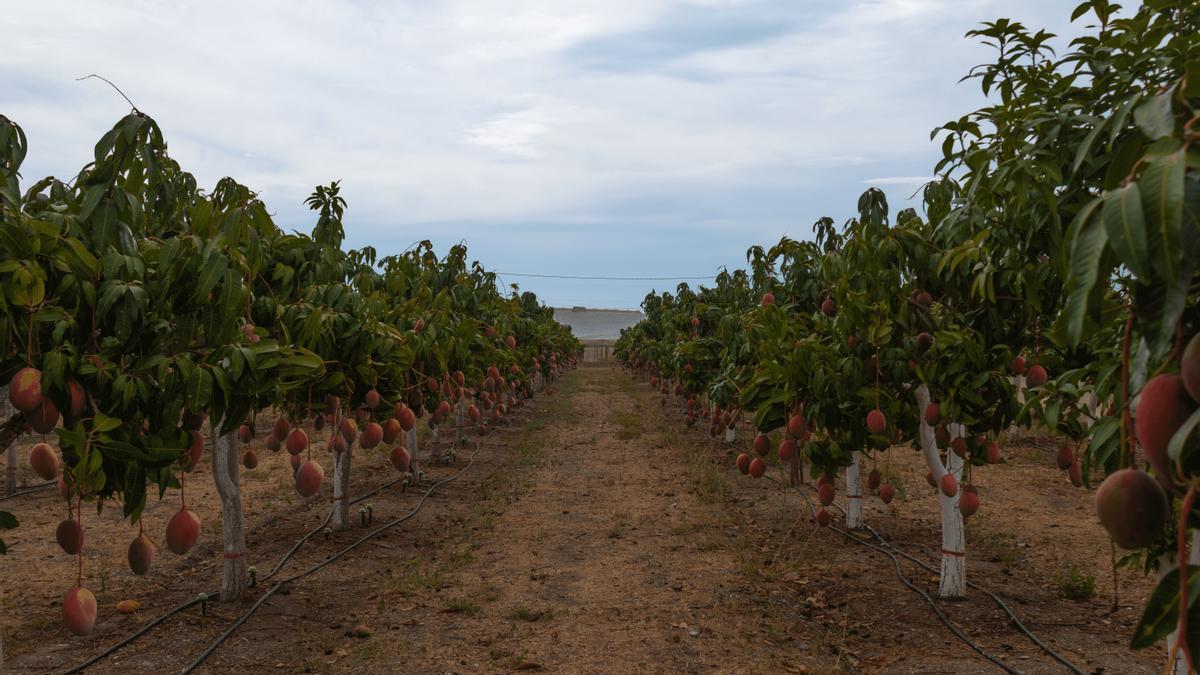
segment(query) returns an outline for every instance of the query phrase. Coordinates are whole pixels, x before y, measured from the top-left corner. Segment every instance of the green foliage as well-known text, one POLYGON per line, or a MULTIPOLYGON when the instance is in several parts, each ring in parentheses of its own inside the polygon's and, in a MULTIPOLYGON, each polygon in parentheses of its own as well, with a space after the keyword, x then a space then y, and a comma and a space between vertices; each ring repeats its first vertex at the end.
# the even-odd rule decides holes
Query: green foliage
MULTIPOLYGON (((1135 455, 1129 422, 1137 390, 1152 374, 1175 371, 1184 340, 1200 331, 1200 151, 1196 130, 1200 109, 1200 4, 1157 0, 1126 10, 1107 0, 1087 0, 1076 7, 1071 20, 1091 20, 1090 30, 1060 53, 1053 48, 1054 35, 1004 18, 968 33, 993 48, 995 58, 969 72, 989 103, 932 131, 943 153, 922 193, 922 214, 908 209, 891 218, 882 193, 870 189, 858 199, 857 215, 838 229, 830 217, 816 221, 812 243, 784 239, 775 246, 748 249, 748 271, 723 271, 715 286, 646 296, 646 321, 624 332, 616 351, 628 365, 657 379, 665 395, 675 386, 694 400, 692 416, 711 414, 713 434, 726 415, 749 414, 760 431, 776 430, 793 414, 803 415, 813 436, 802 450, 820 471, 847 464, 853 451, 879 452, 896 443, 917 443, 921 419, 911 394, 924 384, 946 420, 964 424, 969 437, 997 434, 1016 421, 1070 437, 1080 446, 1084 479, 1132 465, 1135 455), (1050 380, 1017 399, 1010 366, 1017 355, 1048 370, 1050 380), (868 435, 864 415, 877 406, 887 415, 890 437, 868 435), (820 311, 827 298, 837 311, 820 311), (759 304, 768 291, 775 302, 759 304)), ((1157 642, 1176 624, 1179 582, 1168 575, 1156 591, 1134 644, 1137 648, 1157 642)), ((1169 484, 1192 485, 1200 474, 1200 414, 1183 426, 1169 445, 1174 476, 1160 477, 1169 484)), ((1154 560, 1173 545, 1174 526, 1138 560, 1154 560)), ((1192 654, 1200 654, 1199 628, 1187 634, 1192 654)), ((1092 585, 1083 577, 1065 583, 1080 594, 1092 585)), ((982 452, 967 454, 973 465, 986 463, 982 452)))
POLYGON ((253 191, 226 177, 207 192, 169 156, 163 135, 154 120, 136 110, 119 121, 95 146, 94 159, 70 183, 47 177, 21 191, 19 172, 28 147, 20 126, 0 115, 0 377, 7 379, 27 364, 42 370, 42 390, 66 416, 58 433, 67 480, 89 500, 117 500, 129 518, 139 519, 151 484, 162 493, 179 483, 180 461, 205 416, 219 432, 229 432, 267 407, 283 410, 294 420, 310 419, 327 394, 339 395, 345 413, 360 409, 368 390, 377 389, 389 405, 404 399, 431 410, 450 393, 452 376, 461 371, 465 385, 481 389, 487 367, 500 368, 509 390, 498 392, 499 405, 528 392, 534 373, 551 374, 580 351, 578 342, 531 293, 505 295, 492 274, 467 261, 465 246, 456 246, 439 259, 427 241, 402 254, 377 260, 375 249, 343 250, 345 202, 337 182, 317 187, 307 203, 318 216, 311 235, 283 232, 253 191), (86 395, 85 409, 71 416, 71 390, 77 384, 86 395), (418 396, 431 377, 438 391, 418 396), (515 349, 503 341, 515 335, 515 349))
POLYGON ((1090 600, 1095 596, 1096 588, 1095 576, 1082 574, 1077 568, 1073 567, 1066 572, 1058 574, 1055 581, 1058 593, 1062 597, 1070 600, 1083 601, 1090 600))

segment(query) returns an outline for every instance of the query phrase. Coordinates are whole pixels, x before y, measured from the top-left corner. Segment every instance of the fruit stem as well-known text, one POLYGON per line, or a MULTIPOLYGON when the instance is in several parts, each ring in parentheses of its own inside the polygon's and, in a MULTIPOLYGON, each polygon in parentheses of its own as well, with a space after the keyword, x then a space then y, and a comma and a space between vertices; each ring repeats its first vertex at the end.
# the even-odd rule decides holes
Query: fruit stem
MULTIPOLYGON (((77 555, 77 587, 82 587, 83 569, 83 562, 82 547, 81 545, 77 555)), ((82 533, 82 497, 80 494, 77 498, 77 523, 81 533, 82 533)))
POLYGON ((1180 586, 1179 613, 1176 643, 1172 651, 1171 658, 1168 663, 1168 667, 1173 667, 1176 652, 1181 650, 1188 668, 1188 672, 1192 672, 1192 659, 1188 643, 1188 619, 1187 540, 1187 527, 1190 513, 1198 485, 1194 482, 1190 485, 1182 504, 1180 520, 1177 532, 1177 555, 1180 577, 1180 586))
POLYGON ((32 307, 29 307, 29 315, 27 341, 26 360, 26 366, 32 366, 33 333, 34 318, 33 314, 32 307))
POLYGON ((1110 537, 1110 561, 1112 573, 1113 593, 1113 597, 1112 606, 1109 613, 1114 612, 1119 608, 1119 582, 1117 570, 1117 561, 1115 540, 1110 537))
POLYGON ((1130 416, 1129 406, 1130 402, 1129 390, 1130 348, 1130 337, 1133 321, 1133 314, 1130 308, 1124 330, 1122 346, 1122 364, 1121 387, 1122 395, 1121 406, 1122 410, 1120 444, 1120 466, 1130 468, 1134 462, 1132 447, 1133 443, 1132 435, 1133 431, 1130 416))

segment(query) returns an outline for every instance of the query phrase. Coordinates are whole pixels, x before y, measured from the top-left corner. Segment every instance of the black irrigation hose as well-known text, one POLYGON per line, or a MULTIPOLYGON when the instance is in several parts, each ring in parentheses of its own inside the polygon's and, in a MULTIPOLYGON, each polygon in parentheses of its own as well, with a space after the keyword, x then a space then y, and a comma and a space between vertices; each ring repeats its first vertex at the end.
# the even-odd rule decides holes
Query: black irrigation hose
MULTIPOLYGON (((1010 675, 1022 675, 1021 671, 1016 670, 989 653, 966 635, 950 620, 927 592, 913 584, 909 578, 904 574, 898 557, 889 550, 858 538, 842 528, 830 524, 828 528, 849 540, 858 543, 890 557, 894 563, 897 576, 901 582, 911 590, 921 596, 947 628, 957 637, 972 650, 1010 675)), ((817 512, 809 496, 798 487, 794 487, 804 500, 814 518, 817 512)), ((770 476, 766 477, 773 482, 783 483, 770 476)))
MULTIPOLYGON (((1012 623, 1027 637, 1046 654, 1058 661, 1077 675, 1086 675, 1082 670, 1043 643, 1037 636, 1027 629, 1007 604, 996 594, 971 581, 967 581, 968 586, 989 596, 1009 617, 1012 623)), ((868 530, 881 545, 932 573, 940 574, 939 570, 930 564, 904 551, 885 539, 877 530, 864 521, 863 525, 864 529, 868 530)), ((834 502, 833 506, 846 517, 847 511, 840 505, 834 502)))
MULTIPOLYGON (((182 604, 166 612, 104 651, 77 665, 67 670, 62 671, 61 675, 69 675, 80 672, 106 658, 150 631, 173 616, 201 602, 200 597, 196 596, 182 604)), ((213 598, 220 594, 218 590, 208 595, 213 598)))
MULTIPOLYGON (((173 616, 199 603, 199 595, 159 616, 102 652, 82 663, 62 672, 61 675, 70 675, 81 672, 118 651, 147 633, 173 616)), ((287 561, 291 559, 303 544, 325 528, 333 513, 329 513, 319 525, 299 539, 283 556, 262 580, 266 581, 278 573, 287 561)), ((350 501, 351 504, 362 501, 403 480, 401 477, 388 482, 350 501)), ((477 440, 477 446, 493 434, 500 430, 500 427, 491 427, 483 437, 477 440)), ((50 482, 30 489, 29 491, 38 490, 56 483, 50 482)), ((212 598, 219 598, 219 590, 206 594, 212 598)), ((505 420, 510 420, 521 411, 516 411, 505 420)), ((15 493, 9 496, 16 496, 24 493, 15 493)), ((261 603, 256 603, 252 611, 261 603)), ((527 407, 522 410, 533 410, 527 407)))
MULTIPOLYGON (((297 573, 278 582, 269 589, 240 617, 219 636, 193 661, 181 671, 181 675, 191 673, 213 654, 217 648, 254 614, 267 600, 285 585, 304 578, 320 570, 380 534, 414 517, 420 510, 426 501, 438 488, 459 478, 472 467, 483 441, 497 431, 500 427, 492 427, 484 436, 476 440, 475 447, 466 463, 458 472, 431 485, 421 496, 411 511, 373 530, 327 558, 303 571, 297 573)), ((509 424, 516 413, 506 419, 509 424)), ((533 409, 525 407, 526 411, 533 409)))
MULTIPOLYGON (((84 662, 64 672, 60 675, 68 675, 82 671, 113 654, 147 633, 171 617, 199 603, 199 595, 169 610, 107 649, 84 662)), ((331 512, 325 518, 320 525, 300 538, 284 555, 263 579, 265 581, 275 575, 306 541, 325 528, 331 517, 331 512)), ((356 503, 372 496, 402 480, 402 478, 390 481, 355 499, 349 503, 356 503)), ((219 598, 219 589, 206 594, 212 598, 219 598)))
MULTIPOLYGON (((1006 613, 1013 624, 1046 654, 1060 663, 1077 675, 1085 675, 1085 672, 1069 660, 1056 652, 1044 643, 1022 623, 1010 607, 995 593, 968 580, 968 586, 987 595, 1006 613)), ((864 527, 873 534, 880 543, 916 564, 935 574, 938 570, 931 565, 899 549, 882 537, 873 527, 864 522, 864 527)))
MULTIPOLYGON (((1023 624, 1012 609, 995 593, 971 581, 967 581, 967 586, 988 595, 1005 613, 1015 627, 1046 654, 1057 661, 1076 675, 1085 675, 1085 672, 1068 659, 1055 651, 1043 642, 1023 624)), ((940 573, 935 567, 896 547, 885 539, 878 531, 864 522, 864 528, 868 530, 880 544, 888 549, 933 573, 940 573)), ((845 509, 837 504, 833 506, 846 515, 845 509)), ((742 449, 735 445, 721 440, 727 445, 736 449, 742 449)), ((858 539, 854 538, 858 542, 871 545, 858 539)), ((807 495, 801 492, 807 501, 807 495)), ((887 551, 881 551, 890 555, 887 551)), ((797 492, 801 489, 796 487, 797 492)), ((810 511, 812 506, 810 501, 810 511)))
MULTIPOLYGON (((109 656, 147 633, 171 617, 201 602, 199 595, 166 612, 107 649, 84 662, 61 673, 67 675, 80 672, 109 656)), ((333 514, 329 513, 318 527, 306 534, 292 546, 270 572, 263 579, 264 581, 274 576, 304 543, 327 525, 333 514)), ((364 500, 403 480, 401 477, 388 482, 350 501, 351 504, 364 500)), ((497 426, 491 426, 485 435, 476 441, 476 450, 472 454, 472 464, 475 454, 484 441, 504 428, 497 426)), ((529 412, 535 410, 531 405, 517 410, 504 418, 507 427, 522 412, 529 412)), ((43 489, 55 484, 54 480, 23 491, 6 496, 0 500, 43 489)), ((434 489, 442 484, 438 482, 420 501, 417 508, 434 489)), ((205 595, 219 599, 219 591, 214 591, 205 595)))
MULTIPOLYGON (((967 586, 988 595, 1008 616, 1012 624, 1032 642, 1046 654, 1067 668, 1076 675, 1087 675, 1078 666, 1052 649, 1044 643, 1022 623, 1010 607, 995 593, 971 581, 967 581, 967 586)), ((863 527, 869 531, 881 545, 887 548, 932 573, 939 574, 939 570, 930 564, 900 549, 883 537, 879 532, 864 521, 863 527)), ((833 504, 845 517, 847 511, 837 503, 833 504)))
MULTIPOLYGON (((950 620, 927 592, 913 584, 909 578, 905 576, 898 557, 887 549, 856 537, 839 527, 830 524, 829 528, 849 540, 884 554, 891 558, 895 566, 896 573, 900 581, 911 590, 922 597, 946 627, 967 646, 979 655, 995 665, 1009 675, 1022 675, 1021 671, 1015 669, 989 653, 966 635, 950 620)), ((793 486, 796 491, 804 500, 815 520, 817 511, 807 493, 798 486, 793 486)), ((722 442, 736 449, 741 449, 735 445, 722 439, 722 442)), ((777 480, 771 475, 766 478, 782 485, 782 481, 777 480)))
POLYGON ((243 624, 274 594, 285 585, 315 573, 379 534, 408 520, 418 513, 427 499, 441 486, 455 480, 473 466, 479 447, 478 442, 469 460, 457 473, 430 486, 420 498, 414 508, 406 514, 373 530, 327 558, 303 571, 297 573, 278 582, 262 595, 256 602, 193 661, 181 671, 181 675, 189 674, 198 667, 229 637, 243 624))
MULTIPOLYGON (((266 575, 262 577, 262 581, 268 580, 277 574, 283 567, 295 554, 304 543, 323 530, 332 518, 332 508, 319 525, 298 539, 295 543, 266 575)), ((369 498, 390 487, 404 480, 404 478, 398 478, 387 482, 349 501, 348 504, 354 504, 369 498)))
POLYGON ((1 501, 41 491, 52 486, 57 485, 57 481, 50 481, 43 483, 34 485, 18 491, 0 497, 0 501, 1 501))

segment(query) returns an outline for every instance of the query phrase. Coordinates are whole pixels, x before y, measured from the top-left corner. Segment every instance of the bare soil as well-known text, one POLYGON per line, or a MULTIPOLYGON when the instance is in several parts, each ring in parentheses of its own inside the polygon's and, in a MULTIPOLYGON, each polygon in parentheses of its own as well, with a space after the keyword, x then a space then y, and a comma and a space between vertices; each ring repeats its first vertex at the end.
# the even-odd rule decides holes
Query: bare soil
MULTIPOLYGON (((998 672, 950 632, 921 597, 901 584, 892 560, 816 525, 802 496, 774 481, 743 478, 733 467, 734 448, 683 426, 680 398, 663 403, 647 386, 614 369, 582 369, 555 383, 556 395, 536 397, 512 426, 481 442, 470 469, 432 495, 417 515, 319 571, 283 588, 202 665, 200 672, 570 672, 998 672)), ((1052 446, 1020 438, 1003 449, 1008 463, 976 472, 983 507, 968 523, 968 578, 1000 595, 1039 638, 1087 672, 1150 673, 1160 668, 1162 652, 1131 653, 1127 640, 1152 583, 1133 570, 1120 571, 1120 605, 1112 612, 1111 549, 1090 508, 1091 491, 1074 489, 1054 466, 1052 446)), ((183 558, 161 550, 149 576, 136 578, 125 566, 125 549, 137 530, 120 521, 119 508, 84 512, 86 585, 96 592, 102 615, 92 636, 76 639, 61 627, 59 599, 74 581, 76 560, 56 547, 53 532, 66 507, 53 489, 0 502, 22 520, 10 535, 0 602, 6 666, 14 672, 60 671, 103 650, 158 615, 218 584, 221 560, 217 498, 204 462, 187 481, 188 502, 206 524, 199 546, 183 558), (123 616, 113 608, 123 598, 140 601, 140 611, 123 616)), ((264 575, 293 543, 320 522, 328 508, 328 493, 307 501, 295 495, 286 456, 259 449, 260 467, 243 474, 250 562, 264 575)), ((910 449, 892 448, 879 466, 902 489, 890 507, 869 498, 866 521, 902 550, 936 565, 939 546, 936 500, 919 456, 910 449)), ((172 672, 185 667, 249 605, 210 603, 180 613, 87 672, 172 672)), ((1066 672, 1014 628, 991 599, 973 590, 966 600, 936 603, 972 640, 1022 673, 1066 672)), ((370 530, 358 527, 307 542, 279 576, 307 568, 370 530)), ((376 526, 411 511, 421 492, 394 487, 370 498, 376 526)), ((353 496, 395 478, 382 453, 356 454, 353 496)), ((178 505, 178 494, 147 508, 146 530, 156 541, 178 505)), ((936 575, 905 561, 902 572, 930 595, 937 590, 936 575)), ((433 481, 456 474, 473 454, 474 438, 450 466, 427 467, 433 481)))

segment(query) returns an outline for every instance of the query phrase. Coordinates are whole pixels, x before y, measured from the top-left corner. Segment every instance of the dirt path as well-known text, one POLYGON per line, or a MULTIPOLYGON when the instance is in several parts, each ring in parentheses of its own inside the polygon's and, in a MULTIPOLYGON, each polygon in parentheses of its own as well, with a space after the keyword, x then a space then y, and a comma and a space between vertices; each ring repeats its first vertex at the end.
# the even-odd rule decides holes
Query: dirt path
MULTIPOLYGON (((381 613, 377 622, 408 624, 402 640, 384 644, 346 665, 352 671, 472 672, 525 669, 559 672, 788 672, 999 673, 952 635, 920 597, 900 584, 891 561, 816 527, 799 497, 773 481, 745 479, 732 470, 732 450, 682 425, 672 398, 663 406, 647 387, 614 370, 584 370, 568 414, 549 423, 537 440, 545 455, 515 502, 492 522, 487 535, 460 543, 456 555, 469 560, 442 589, 412 596, 412 603, 381 613)), ((1090 518, 1088 493, 1066 488, 1034 448, 1008 448, 1014 463, 989 480, 1010 488, 1003 494, 988 492, 988 513, 972 527, 972 579, 998 592, 1038 636, 1088 672, 1155 673, 1159 653, 1131 653, 1125 645, 1150 584, 1134 572, 1125 573, 1122 608, 1110 614, 1103 592, 1109 573, 1107 539, 1090 518), (1062 571, 1068 569, 1098 579, 1095 596, 1071 600, 1060 597, 1062 571), (1039 502, 1054 506, 1038 515, 1039 502)), ((932 560, 938 544, 933 498, 921 493, 919 458, 898 448, 886 470, 908 488, 891 508, 872 502, 867 517, 908 552, 932 560)), ((1011 628, 1001 611, 984 595, 974 592, 967 601, 938 603, 963 631, 994 655, 1025 674, 1067 672, 1011 628)), ((937 577, 906 562, 903 572, 918 586, 933 594, 937 577)))
MULTIPOLYGON (((589 370, 571 405, 574 413, 548 425, 542 440, 546 460, 529 478, 528 492, 496 519, 489 535, 463 545, 474 561, 460 570, 452 587, 437 594, 423 594, 397 613, 413 625, 402 641, 384 646, 361 665, 381 672, 400 659, 403 670, 417 672, 470 672, 518 669, 543 669, 556 672, 667 672, 723 670, 776 671, 802 666, 807 658, 799 648, 787 653, 746 638, 760 631, 762 612, 751 599, 755 591, 739 582, 742 567, 729 529, 732 522, 719 503, 724 484, 708 462, 689 468, 689 456, 673 433, 650 428, 660 417, 657 404, 617 370, 589 370)), ((379 618, 383 623, 398 615, 389 611, 379 618)))
MULTIPOLYGON (((581 369, 555 384, 556 395, 537 397, 516 423, 484 442, 470 470, 438 492, 414 519, 271 598, 202 668, 203 672, 607 672, 999 673, 955 638, 918 596, 900 584, 891 561, 815 526, 801 498, 776 482, 742 477, 731 467, 736 450, 682 425, 680 399, 665 401, 617 369, 581 369)), ((1009 462, 980 477, 984 507, 968 526, 971 579, 1000 593, 1030 628, 1089 672, 1156 673, 1160 652, 1132 653, 1125 646, 1151 584, 1132 570, 1122 571, 1121 607, 1110 613, 1108 543, 1088 509, 1089 493, 1067 487, 1051 469, 1052 452, 1027 444, 1004 448, 1009 462), (1096 588, 1073 599, 1061 598, 1064 587, 1078 590, 1090 577, 1096 588)), ((90 638, 70 638, 57 623, 61 584, 38 582, 68 574, 71 563, 45 535, 57 518, 52 494, 18 500, 23 542, 10 557, 9 581, 0 595, 9 668, 16 672, 59 671, 103 649, 213 582, 219 557, 218 528, 208 528, 195 552, 181 559, 168 554, 147 578, 133 577, 121 562, 129 528, 114 515, 92 523, 89 567, 98 577, 104 617, 90 638), (134 615, 114 614, 111 606, 124 597, 140 600, 144 610, 134 615)), ((295 501, 283 456, 266 455, 263 466, 246 477, 251 562, 264 570, 327 512, 327 500, 295 501)), ((879 467, 898 484, 900 495, 888 508, 870 499, 866 518, 906 551, 931 562, 937 549, 936 508, 917 455, 896 447, 879 467)), ((190 609, 94 668, 95 672, 177 672, 245 609, 213 604, 204 616, 190 609)), ((963 602, 938 602, 951 619, 982 646, 1024 673, 1066 672, 1011 629, 998 607, 975 592, 963 602)), ((366 532, 360 527, 306 543, 284 573, 312 565, 366 532)), ((395 478, 384 457, 365 454, 355 460, 355 494, 395 478)), ((377 524, 413 508, 417 494, 390 489, 371 498, 377 524)), ((937 577, 906 562, 903 570, 917 586, 933 592, 937 577)), ((428 467, 435 480, 459 471, 466 455, 453 466, 428 467)), ((170 511, 168 501, 150 510, 155 519, 170 511)), ((208 488, 195 493, 198 504, 211 501, 208 488)))

